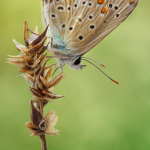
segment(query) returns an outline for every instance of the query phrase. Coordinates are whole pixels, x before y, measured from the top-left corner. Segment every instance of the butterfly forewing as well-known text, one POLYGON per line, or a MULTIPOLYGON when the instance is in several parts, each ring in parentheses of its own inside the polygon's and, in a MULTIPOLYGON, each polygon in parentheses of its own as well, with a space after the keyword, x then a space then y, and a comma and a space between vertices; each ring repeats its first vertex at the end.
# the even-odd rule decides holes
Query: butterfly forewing
MULTIPOLYGON (((96 16, 94 13, 92 14, 94 18, 92 22, 90 21, 88 22, 84 25, 78 31, 74 37, 73 35, 71 40, 67 41, 68 49, 70 46, 70 49, 74 49, 76 54, 81 54, 86 52, 92 48, 100 42, 105 37, 117 27, 121 24, 120 23, 124 21, 133 10, 137 4, 139 0, 135 0, 132 4, 130 0, 117 0, 119 1, 113 0, 109 0, 111 1, 107 1, 103 4, 101 6, 95 7, 97 14, 96 16)), ((88 14, 89 15, 90 13, 90 9, 88 14)))
POLYGON ((45 24, 50 24, 50 29, 53 37, 56 41, 65 43, 66 49, 70 49, 75 55, 77 55, 85 53, 95 46, 96 45, 102 40, 111 32, 125 20, 134 9, 136 6, 139 0, 43 0, 43 16, 45 24))
POLYGON ((112 7, 114 10, 112 10, 106 15, 104 20, 102 21, 104 21, 100 26, 98 30, 96 30, 95 34, 93 36, 87 43, 84 47, 80 48, 75 52, 79 54, 84 53, 85 53, 91 49, 96 45, 102 40, 117 27, 127 18, 134 9, 136 6, 138 2, 138 0, 134 0, 134 2, 133 2, 130 0, 125 0, 127 1, 122 1, 119 6, 118 2, 117 4, 116 2, 116 6, 112 7), (115 11, 115 12, 112 11, 116 10, 115 11), (120 10, 119 8, 120 6, 120 10))

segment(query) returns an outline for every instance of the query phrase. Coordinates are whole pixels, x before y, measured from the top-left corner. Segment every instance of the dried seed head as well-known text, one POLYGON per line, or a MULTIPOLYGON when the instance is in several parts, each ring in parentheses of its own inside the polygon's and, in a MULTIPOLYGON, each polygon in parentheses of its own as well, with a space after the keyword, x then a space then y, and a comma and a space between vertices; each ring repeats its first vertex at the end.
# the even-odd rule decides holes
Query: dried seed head
POLYGON ((48 66, 46 66, 47 60, 48 62, 47 55, 47 54, 43 55, 43 54, 47 48, 50 43, 50 42, 46 45, 44 45, 45 42, 47 38, 46 35, 49 25, 45 29, 42 34, 38 35, 38 27, 36 27, 34 32, 29 38, 29 31, 27 21, 25 21, 24 24, 24 38, 25 44, 26 46, 20 44, 15 40, 13 40, 15 44, 17 49, 21 54, 16 56, 10 56, 9 54, 8 62, 6 62, 20 67, 19 71, 24 74, 20 75, 22 76, 34 87, 30 87, 30 90, 33 96, 34 100, 30 101, 31 107, 31 121, 33 122, 29 122, 25 124, 27 128, 31 131, 33 136, 38 135, 43 135, 47 134, 52 136, 54 135, 58 135, 60 130, 55 130, 54 126, 59 118, 55 115, 55 111, 53 110, 48 114, 44 117, 43 116, 43 108, 48 102, 52 103, 52 100, 54 100, 58 98, 65 97, 52 93, 51 90, 66 76, 62 73, 58 74, 57 76, 52 79, 51 80, 52 76, 53 70, 54 65, 48 66))
POLYGON ((60 131, 55 129, 54 127, 58 120, 58 116, 55 115, 55 111, 54 110, 50 111, 42 120, 42 115, 40 113, 35 107, 33 104, 33 101, 30 101, 31 107, 31 118, 32 122, 27 122, 25 125, 29 130, 32 134, 32 136, 41 135, 43 135, 47 134, 51 136, 55 135, 59 135, 59 133, 60 131))
POLYGON ((35 128, 39 128, 39 125, 42 119, 42 117, 41 113, 37 110, 33 104, 33 103, 32 99, 30 102, 31 106, 31 120, 35 128))
POLYGON ((49 24, 41 35, 34 35, 38 33, 38 27, 36 27, 35 32, 35 34, 32 34, 30 38, 29 35, 27 20, 26 22, 25 20, 24 27, 24 39, 26 47, 20 44, 15 40, 13 40, 15 44, 17 49, 21 52, 21 55, 15 56, 9 56, 11 57, 7 63, 9 63, 17 66, 21 66, 22 67, 18 70, 22 73, 28 73, 33 75, 38 70, 42 67, 42 64, 46 61, 47 57, 46 55, 42 56, 41 56, 45 51, 48 46, 49 42, 46 46, 44 46, 45 40, 46 42, 47 37, 45 37, 49 24))

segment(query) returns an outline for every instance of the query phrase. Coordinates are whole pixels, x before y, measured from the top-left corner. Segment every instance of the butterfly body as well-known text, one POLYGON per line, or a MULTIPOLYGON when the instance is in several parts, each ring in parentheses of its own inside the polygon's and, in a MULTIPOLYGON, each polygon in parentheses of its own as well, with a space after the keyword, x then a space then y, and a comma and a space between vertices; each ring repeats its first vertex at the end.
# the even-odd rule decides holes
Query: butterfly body
POLYGON ((116 28, 127 18, 137 5, 139 0, 42 0, 43 14, 43 21, 45 25, 51 24, 48 31, 48 36, 52 38, 54 42, 51 42, 51 46, 49 46, 49 50, 53 56, 55 56, 59 63, 62 65, 68 64, 71 68, 76 69, 80 69, 85 66, 81 65, 82 56, 90 50, 106 37, 110 33, 116 28))
MULTIPOLYGON (((72 51, 64 48, 63 48, 59 45, 54 45, 53 48, 49 48, 50 53, 51 51, 52 56, 56 56, 55 57, 59 63, 59 66, 64 65, 66 65, 71 66, 69 67, 75 70, 78 70, 83 68, 84 67, 86 66, 84 65, 80 65, 81 63, 82 55, 75 55, 71 52, 72 51)), ((62 67, 61 68, 62 70, 62 67)))

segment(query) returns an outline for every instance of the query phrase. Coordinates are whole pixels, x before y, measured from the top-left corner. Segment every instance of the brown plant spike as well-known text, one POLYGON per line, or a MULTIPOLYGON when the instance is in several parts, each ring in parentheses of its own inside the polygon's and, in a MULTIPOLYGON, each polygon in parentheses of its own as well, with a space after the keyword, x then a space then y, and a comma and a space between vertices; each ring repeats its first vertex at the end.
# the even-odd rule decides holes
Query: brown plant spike
POLYGON ((24 24, 24 41, 26 46, 20 44, 15 40, 13 40, 15 44, 17 49, 21 54, 20 54, 16 56, 9 56, 7 63, 20 67, 19 71, 21 72, 23 77, 33 86, 29 88, 31 92, 34 99, 30 101, 31 107, 31 122, 26 123, 25 125, 32 134, 32 136, 36 136, 37 134, 40 138, 42 147, 42 150, 47 150, 45 136, 46 134, 51 136, 55 135, 59 135, 60 131, 54 128, 54 126, 58 120, 58 116, 55 115, 55 111, 53 110, 48 113, 44 118, 44 114, 43 109, 48 102, 52 103, 52 99, 53 100, 64 97, 51 92, 54 87, 65 77, 64 73, 61 73, 56 76, 52 79, 53 69, 56 66, 52 64, 51 66, 46 66, 47 60, 48 62, 47 55, 48 54, 44 54, 49 44, 45 45, 44 44, 47 38, 46 35, 49 25, 46 28, 41 35, 38 35, 38 27, 36 27, 34 32, 29 38, 29 33, 27 21, 25 21, 24 24))
POLYGON ((43 118, 41 114, 34 105, 32 100, 30 101, 31 107, 31 118, 32 122, 28 122, 25 124, 28 129, 29 129, 32 134, 31 136, 35 136, 37 135, 39 136, 44 135, 46 134, 51 136, 55 135, 59 135, 59 133, 60 131, 54 128, 54 126, 57 122, 58 121, 58 117, 59 116, 55 115, 55 111, 53 110, 51 111, 43 118))

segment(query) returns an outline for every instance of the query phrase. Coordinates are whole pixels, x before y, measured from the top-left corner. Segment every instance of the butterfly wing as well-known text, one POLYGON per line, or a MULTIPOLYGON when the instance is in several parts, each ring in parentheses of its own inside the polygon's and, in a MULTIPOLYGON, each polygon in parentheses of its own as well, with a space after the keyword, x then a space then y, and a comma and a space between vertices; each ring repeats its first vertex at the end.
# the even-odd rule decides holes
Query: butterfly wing
POLYGON ((97 6, 102 8, 99 9, 95 10, 100 12, 96 14, 98 15, 94 17, 98 18, 92 20, 94 21, 87 23, 86 22, 76 35, 72 41, 68 42, 68 44, 76 49, 76 54, 84 54, 95 46, 101 41, 110 33, 122 23, 131 13, 134 9, 138 3, 139 0, 108 0, 101 6, 97 6), (81 35, 85 38, 83 40, 79 41, 79 35, 81 35), (95 28, 91 30, 91 27, 93 27, 95 28), (83 46, 82 44, 83 42, 83 46))
POLYGON ((42 6, 43 10, 43 20, 45 25, 50 24, 50 27, 51 31, 49 33, 55 40, 60 41, 66 42, 66 38, 70 33, 71 29, 70 31, 69 28, 71 23, 75 26, 74 22, 73 22, 76 10, 77 10, 76 7, 73 10, 73 6, 75 6, 79 3, 79 0, 45 0, 41 1, 43 2, 42 6))
POLYGON ((66 49, 70 49, 71 50, 73 54, 77 55, 86 53, 88 51, 96 45, 102 40, 125 20, 134 9, 138 3, 139 0, 43 0, 43 14, 44 21, 46 24, 46 26, 49 22, 50 26, 50 33, 56 41, 65 43, 66 49))

